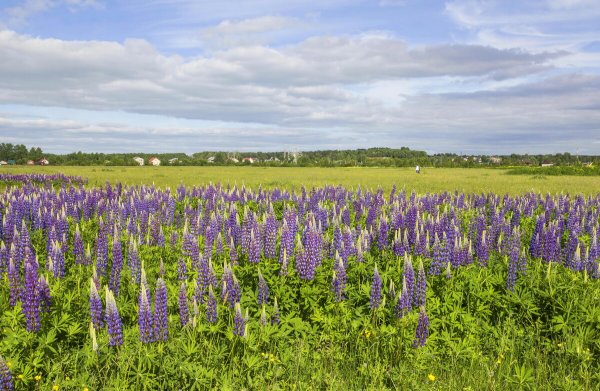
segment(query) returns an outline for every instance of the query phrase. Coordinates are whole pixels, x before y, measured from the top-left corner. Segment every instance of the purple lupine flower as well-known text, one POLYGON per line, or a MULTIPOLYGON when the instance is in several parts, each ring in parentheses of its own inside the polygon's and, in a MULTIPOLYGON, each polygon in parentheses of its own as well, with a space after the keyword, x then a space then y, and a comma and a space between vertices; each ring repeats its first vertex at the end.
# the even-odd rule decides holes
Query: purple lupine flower
POLYGON ((489 247, 488 242, 486 238, 486 232, 487 231, 483 230, 479 239, 479 241, 476 247, 476 256, 478 260, 480 266, 486 267, 489 257, 489 247))
POLYGON ((275 217, 271 212, 266 217, 264 222, 265 230, 265 241, 264 252, 265 258, 269 259, 273 259, 276 255, 276 249, 277 227, 277 221, 275 217))
POLYGON ((209 323, 216 323, 218 314, 217 313, 217 302, 212 285, 209 285, 208 296, 206 303, 206 318, 209 323))
POLYGON ((178 299, 180 318, 181 323, 184 328, 189 321, 189 311, 187 295, 187 290, 185 282, 181 282, 178 299))
POLYGON ((373 277, 370 294, 370 308, 373 310, 379 308, 381 303, 381 299, 382 281, 376 264, 375 267, 373 277))
POLYGON ((98 330, 103 328, 104 324, 103 311, 103 307, 101 299, 97 290, 97 288, 93 278, 90 278, 90 312, 91 320, 94 326, 98 330))
POLYGON ((26 328, 28 332, 38 332, 41 326, 40 313, 40 301, 39 292, 37 288, 38 278, 38 265, 35 259, 32 261, 27 260, 25 263, 25 274, 24 283, 22 312, 24 313, 26 320, 26 328))
POLYGON ((402 292, 398 296, 396 305, 394 309, 395 314, 397 318, 401 318, 410 312, 411 308, 411 298, 409 294, 405 276, 403 280, 402 292))
POLYGON ((513 235, 510 236, 508 240, 508 271, 506 285, 507 290, 513 291, 516 284, 517 275, 519 266, 520 251, 520 241, 517 230, 513 230, 513 235))
POLYGON ((21 296, 21 292, 20 275, 19 270, 16 268, 12 258, 9 259, 8 269, 9 291, 9 305, 14 307, 17 303, 21 296))
POLYGON ((149 300, 149 292, 147 292, 145 284, 141 284, 141 288, 139 297, 138 302, 138 323, 140 335, 140 341, 143 343, 149 343, 153 341, 154 332, 153 325, 153 318, 149 300))
POLYGON ((53 274, 55 278, 63 278, 65 275, 65 260, 63 251, 62 246, 58 241, 54 241, 51 247, 51 252, 52 268, 53 274))
POLYGON ((233 334, 241 337, 245 337, 246 321, 242 313, 240 302, 236 303, 234 308, 235 312, 234 319, 234 327, 233 334))
POLYGON ((268 285, 266 281, 259 270, 258 271, 258 306, 269 303, 268 302, 269 294, 269 290, 268 285))
POLYGON ((4 358, 0 354, 0 391, 13 391, 14 387, 12 376, 12 374, 4 358))
POLYGON ((43 275, 38 278, 37 288, 40 302, 41 310, 49 314, 52 304, 50 289, 48 283, 45 277, 43 275))
POLYGON ((115 233, 113 241, 112 254, 112 264, 109 283, 109 289, 117 296, 119 295, 121 274, 123 264, 121 243, 119 239, 118 234, 115 229, 115 233))
POLYGON ((122 322, 119 314, 114 296, 106 285, 106 322, 108 330, 109 340, 109 346, 119 346, 123 344, 122 322))
POLYGON ((79 227, 77 223, 76 228, 74 235, 73 244, 73 252, 75 259, 75 264, 79 264, 84 265, 86 260, 85 257, 85 252, 84 245, 79 227))
POLYGON ((181 281, 186 281, 187 279, 187 267, 186 262, 184 258, 179 258, 177 268, 178 276, 178 280, 181 281))
POLYGON ((345 295, 347 280, 346 270, 343 261, 336 251, 332 285, 332 289, 336 301, 342 301, 345 299, 345 295))
POLYGON ((248 261, 251 263, 260 263, 260 236, 255 234, 255 230, 250 230, 250 240, 248 250, 248 261))
POLYGON ((99 230, 96 245, 96 268, 100 276, 105 276, 106 274, 107 265, 108 259, 108 243, 106 231, 102 227, 102 220, 99 221, 101 226, 99 230))
POLYGON ((226 265, 225 264, 221 282, 222 287, 221 292, 221 300, 229 303, 230 308, 233 308, 237 302, 239 302, 241 298, 241 288, 237 279, 233 273, 230 266, 226 265))
POLYGON ((280 312, 278 304, 277 298, 274 298, 273 312, 271 318, 271 324, 279 324, 280 322, 280 312))
POLYGON ((419 314, 418 323, 415 335, 415 338, 413 342, 413 347, 416 348, 424 346, 426 342, 427 338, 429 334, 429 320, 425 310, 425 306, 421 306, 419 314))
POLYGON ((155 340, 162 341, 166 341, 168 338, 168 323, 167 300, 167 292, 166 285, 162 277, 159 277, 156 284, 154 312, 154 320, 155 340))

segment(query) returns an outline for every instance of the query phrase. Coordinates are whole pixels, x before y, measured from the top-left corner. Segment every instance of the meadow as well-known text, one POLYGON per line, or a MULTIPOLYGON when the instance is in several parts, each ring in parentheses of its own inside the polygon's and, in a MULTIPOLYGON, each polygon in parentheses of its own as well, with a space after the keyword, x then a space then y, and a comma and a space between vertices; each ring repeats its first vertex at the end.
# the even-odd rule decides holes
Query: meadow
POLYGON ((329 185, 340 185, 352 189, 361 188, 374 190, 381 188, 388 193, 394 185, 409 192, 413 190, 419 194, 449 191, 455 191, 471 193, 522 194, 527 192, 559 194, 563 193, 591 195, 600 191, 600 176, 587 176, 565 175, 561 176, 529 175, 508 175, 509 170, 482 168, 424 168, 418 176, 412 168, 372 168, 350 167, 346 168, 264 167, 241 166, 189 167, 109 167, 99 166, 93 167, 59 166, 5 166, 0 168, 0 173, 60 173, 88 178, 89 185, 104 185, 106 181, 131 185, 152 185, 175 188, 181 184, 189 186, 217 183, 224 185, 271 188, 298 189, 304 185, 308 188, 329 185))
POLYGON ((600 384, 600 188, 597 177, 508 175, 501 169, 426 169, 419 176, 409 169, 208 167, 8 167, 3 173, 60 173, 88 178, 87 185, 66 176, 24 176, 4 183, 0 203, 0 389, 98 390, 311 389, 520 390, 596 390, 600 384))

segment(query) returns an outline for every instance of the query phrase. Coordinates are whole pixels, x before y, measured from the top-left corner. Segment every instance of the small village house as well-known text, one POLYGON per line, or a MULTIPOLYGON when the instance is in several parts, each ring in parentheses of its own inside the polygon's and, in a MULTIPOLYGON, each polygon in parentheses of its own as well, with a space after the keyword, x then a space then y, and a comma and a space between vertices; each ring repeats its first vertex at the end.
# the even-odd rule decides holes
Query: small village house
POLYGON ((133 159, 138 165, 143 166, 144 164, 144 159, 140 157, 134 157, 133 159))
POLYGON ((149 164, 153 166, 160 166, 161 162, 157 157, 151 157, 148 161, 149 164))

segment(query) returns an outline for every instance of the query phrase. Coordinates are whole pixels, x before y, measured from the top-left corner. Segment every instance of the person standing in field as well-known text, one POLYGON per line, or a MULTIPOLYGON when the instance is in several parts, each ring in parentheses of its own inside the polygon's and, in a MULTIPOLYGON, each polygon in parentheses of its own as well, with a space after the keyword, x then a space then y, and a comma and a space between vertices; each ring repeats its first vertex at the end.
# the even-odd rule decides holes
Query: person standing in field
POLYGON ((419 174, 420 172, 420 167, 418 164, 416 167, 416 173, 419 174))

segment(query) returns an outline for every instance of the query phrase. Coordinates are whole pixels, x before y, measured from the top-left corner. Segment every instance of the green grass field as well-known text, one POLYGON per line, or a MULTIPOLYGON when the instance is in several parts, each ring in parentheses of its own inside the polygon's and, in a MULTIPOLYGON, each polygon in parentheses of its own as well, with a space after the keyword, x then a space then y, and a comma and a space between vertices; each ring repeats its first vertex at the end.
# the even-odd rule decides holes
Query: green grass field
POLYGON ((17 166, 13 167, 3 166, 0 172, 15 173, 52 173, 56 172, 87 177, 92 185, 121 182, 125 184, 154 184, 161 187, 175 187, 182 183, 188 186, 219 182, 224 185, 244 185, 255 188, 260 185, 264 188, 281 187, 291 189, 303 186, 343 185, 350 188, 360 187, 374 189, 380 187, 387 191, 394 185, 399 189, 405 188, 409 192, 413 190, 420 194, 447 191, 459 191, 481 193, 493 192, 499 194, 522 194, 531 191, 545 193, 597 194, 600 190, 600 176, 589 177, 575 176, 508 175, 507 170, 497 169, 425 168, 418 176, 412 168, 316 168, 237 167, 101 167, 50 166, 44 167, 17 166))

